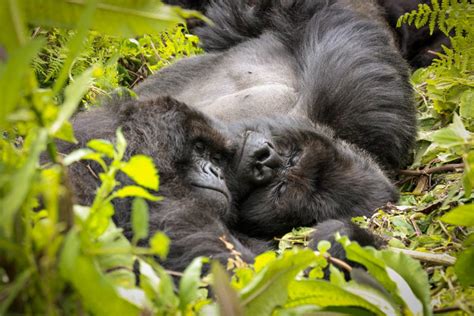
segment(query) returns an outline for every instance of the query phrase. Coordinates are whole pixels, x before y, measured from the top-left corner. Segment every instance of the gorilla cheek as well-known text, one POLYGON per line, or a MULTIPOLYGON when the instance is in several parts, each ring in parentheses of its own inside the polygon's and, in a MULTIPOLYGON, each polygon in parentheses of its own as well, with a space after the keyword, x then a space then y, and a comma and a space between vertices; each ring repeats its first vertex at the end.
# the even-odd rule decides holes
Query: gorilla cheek
POLYGON ((194 167, 189 172, 189 179, 190 183, 193 188, 194 194, 198 199, 204 200, 213 205, 217 204, 221 208, 223 213, 226 213, 230 207, 231 203, 231 196, 224 179, 221 169, 210 162, 205 160, 196 160, 194 167))

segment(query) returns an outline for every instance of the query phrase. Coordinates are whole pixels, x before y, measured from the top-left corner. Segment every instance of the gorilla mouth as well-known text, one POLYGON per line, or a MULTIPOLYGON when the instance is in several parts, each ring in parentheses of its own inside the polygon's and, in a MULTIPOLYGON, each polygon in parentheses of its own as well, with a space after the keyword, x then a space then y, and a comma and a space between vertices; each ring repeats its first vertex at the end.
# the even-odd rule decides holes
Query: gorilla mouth
POLYGON ((191 183, 191 185, 202 189, 210 190, 221 193, 225 197, 227 201, 230 201, 230 197, 228 192, 225 191, 220 188, 216 187, 214 187, 207 185, 196 183, 191 183))

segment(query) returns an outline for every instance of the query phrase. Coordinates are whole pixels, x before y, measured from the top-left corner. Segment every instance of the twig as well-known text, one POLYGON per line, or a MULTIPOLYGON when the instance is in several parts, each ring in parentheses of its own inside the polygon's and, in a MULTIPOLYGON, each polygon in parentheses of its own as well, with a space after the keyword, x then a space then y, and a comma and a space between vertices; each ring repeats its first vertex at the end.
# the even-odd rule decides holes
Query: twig
POLYGON ((447 266, 454 265, 455 261, 456 263, 456 258, 446 254, 437 254, 433 253, 416 251, 392 247, 389 247, 389 249, 394 251, 403 253, 415 259, 425 262, 437 264, 447 266))
POLYGON ((401 170, 400 169, 399 174, 411 176, 428 175, 434 173, 436 173, 448 171, 457 171, 457 169, 463 169, 464 167, 464 163, 459 163, 457 164, 447 164, 442 166, 429 168, 428 169, 418 170, 401 170))
POLYGON ((434 309, 433 312, 435 314, 447 313, 448 312, 459 311, 463 310, 461 308, 456 306, 451 306, 453 307, 448 307, 444 308, 434 309))
POLYGON ((180 272, 169 270, 165 270, 166 273, 173 276, 183 277, 184 275, 185 274, 180 272))
POLYGON ((331 256, 328 256, 327 259, 332 263, 340 267, 349 272, 353 271, 352 270, 352 267, 350 265, 343 261, 339 259, 335 258, 331 256))

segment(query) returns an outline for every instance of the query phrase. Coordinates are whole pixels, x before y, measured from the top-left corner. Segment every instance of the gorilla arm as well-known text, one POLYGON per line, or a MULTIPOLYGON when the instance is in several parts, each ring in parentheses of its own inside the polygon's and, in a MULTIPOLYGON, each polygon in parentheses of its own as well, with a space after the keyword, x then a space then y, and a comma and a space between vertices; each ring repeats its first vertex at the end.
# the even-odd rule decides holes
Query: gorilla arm
POLYGON ((415 106, 412 99, 413 93, 408 78, 409 70, 406 63, 396 49, 390 44, 391 34, 378 23, 369 20, 349 10, 340 9, 336 6, 320 11, 308 22, 303 33, 292 46, 296 47, 302 67, 302 91, 296 110, 306 115, 313 121, 328 125, 335 131, 336 136, 357 145, 372 154, 383 167, 389 170, 397 170, 408 156, 416 134, 415 106))
MULTIPOLYGON (((242 259, 247 262, 252 262, 254 257, 261 249, 257 247, 255 248, 256 252, 240 241, 239 238, 250 239, 244 236, 236 237, 227 227, 223 221, 219 220, 218 213, 223 212, 220 210, 216 210, 215 206, 200 200, 183 199, 185 200, 164 201, 162 204, 151 209, 150 225, 155 229, 161 230, 167 234, 171 240, 169 256, 162 264, 167 268, 178 271, 183 271, 190 262, 195 258, 199 256, 205 256, 218 261, 225 265, 228 259, 234 256, 235 251, 239 252, 242 259), (224 240, 233 245, 234 249, 229 249, 224 240)), ((254 242, 261 244, 267 244, 256 240, 254 242)))

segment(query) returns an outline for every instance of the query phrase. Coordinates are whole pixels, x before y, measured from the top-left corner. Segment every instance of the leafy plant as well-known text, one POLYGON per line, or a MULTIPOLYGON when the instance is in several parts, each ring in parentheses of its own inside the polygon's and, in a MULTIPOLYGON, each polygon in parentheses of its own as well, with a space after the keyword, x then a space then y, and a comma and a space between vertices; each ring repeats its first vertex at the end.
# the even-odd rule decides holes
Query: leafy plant
POLYGON ((411 23, 437 25, 451 37, 453 44, 433 65, 414 74, 412 80, 420 98, 420 139, 414 167, 424 170, 407 170, 409 179, 402 179, 403 196, 399 206, 389 205, 369 219, 356 219, 359 223, 390 237, 390 245, 398 248, 379 251, 361 247, 343 237, 338 239, 350 259, 367 269, 354 268, 328 254, 329 242, 320 242, 317 253, 305 248, 312 229, 297 229, 280 239, 279 251, 260 254, 253 264, 244 263, 233 247, 223 239, 233 256, 225 268, 205 258, 196 258, 182 274, 163 269, 154 258, 166 258, 171 241, 159 231, 152 235, 148 247, 138 246, 138 241, 149 236, 147 201, 160 198, 148 192, 159 188, 159 178, 151 159, 140 155, 123 160, 127 142, 118 130, 115 143, 91 140, 86 147, 64 157, 56 153, 54 139, 75 142, 69 119, 80 105, 93 104, 99 96, 122 86, 129 88, 151 73, 179 58, 198 53, 197 38, 175 23, 192 13, 177 9, 172 9, 152 0, 130 1, 41 1, 41 5, 35 2, 6 0, 0 3, 0 19, 3 31, 0 35, 0 48, 5 48, 7 57, 0 62, 0 314, 17 313, 27 314, 184 315, 217 313, 233 315, 295 315, 317 313, 368 315, 430 315, 433 307, 454 309, 468 313, 472 311, 473 280, 471 270, 473 259, 472 197, 473 174, 472 47, 467 47, 472 37, 472 4, 466 1, 433 1, 433 6, 423 6, 423 11, 412 13, 411 23), (100 185, 92 205, 75 206, 68 185, 67 166, 82 159, 89 159, 101 164, 100 185), (133 199, 131 210, 132 241, 127 240, 112 221, 114 199, 133 199), (134 184, 121 186, 115 178, 118 171, 127 174, 134 184), (430 174, 435 169, 464 170, 464 174, 430 174), (212 264, 210 276, 202 277, 202 267, 212 264), (405 255, 404 251, 430 264, 424 265, 405 255), (457 255, 457 260, 443 252, 457 255), (214 296, 208 296, 210 285, 214 296))

